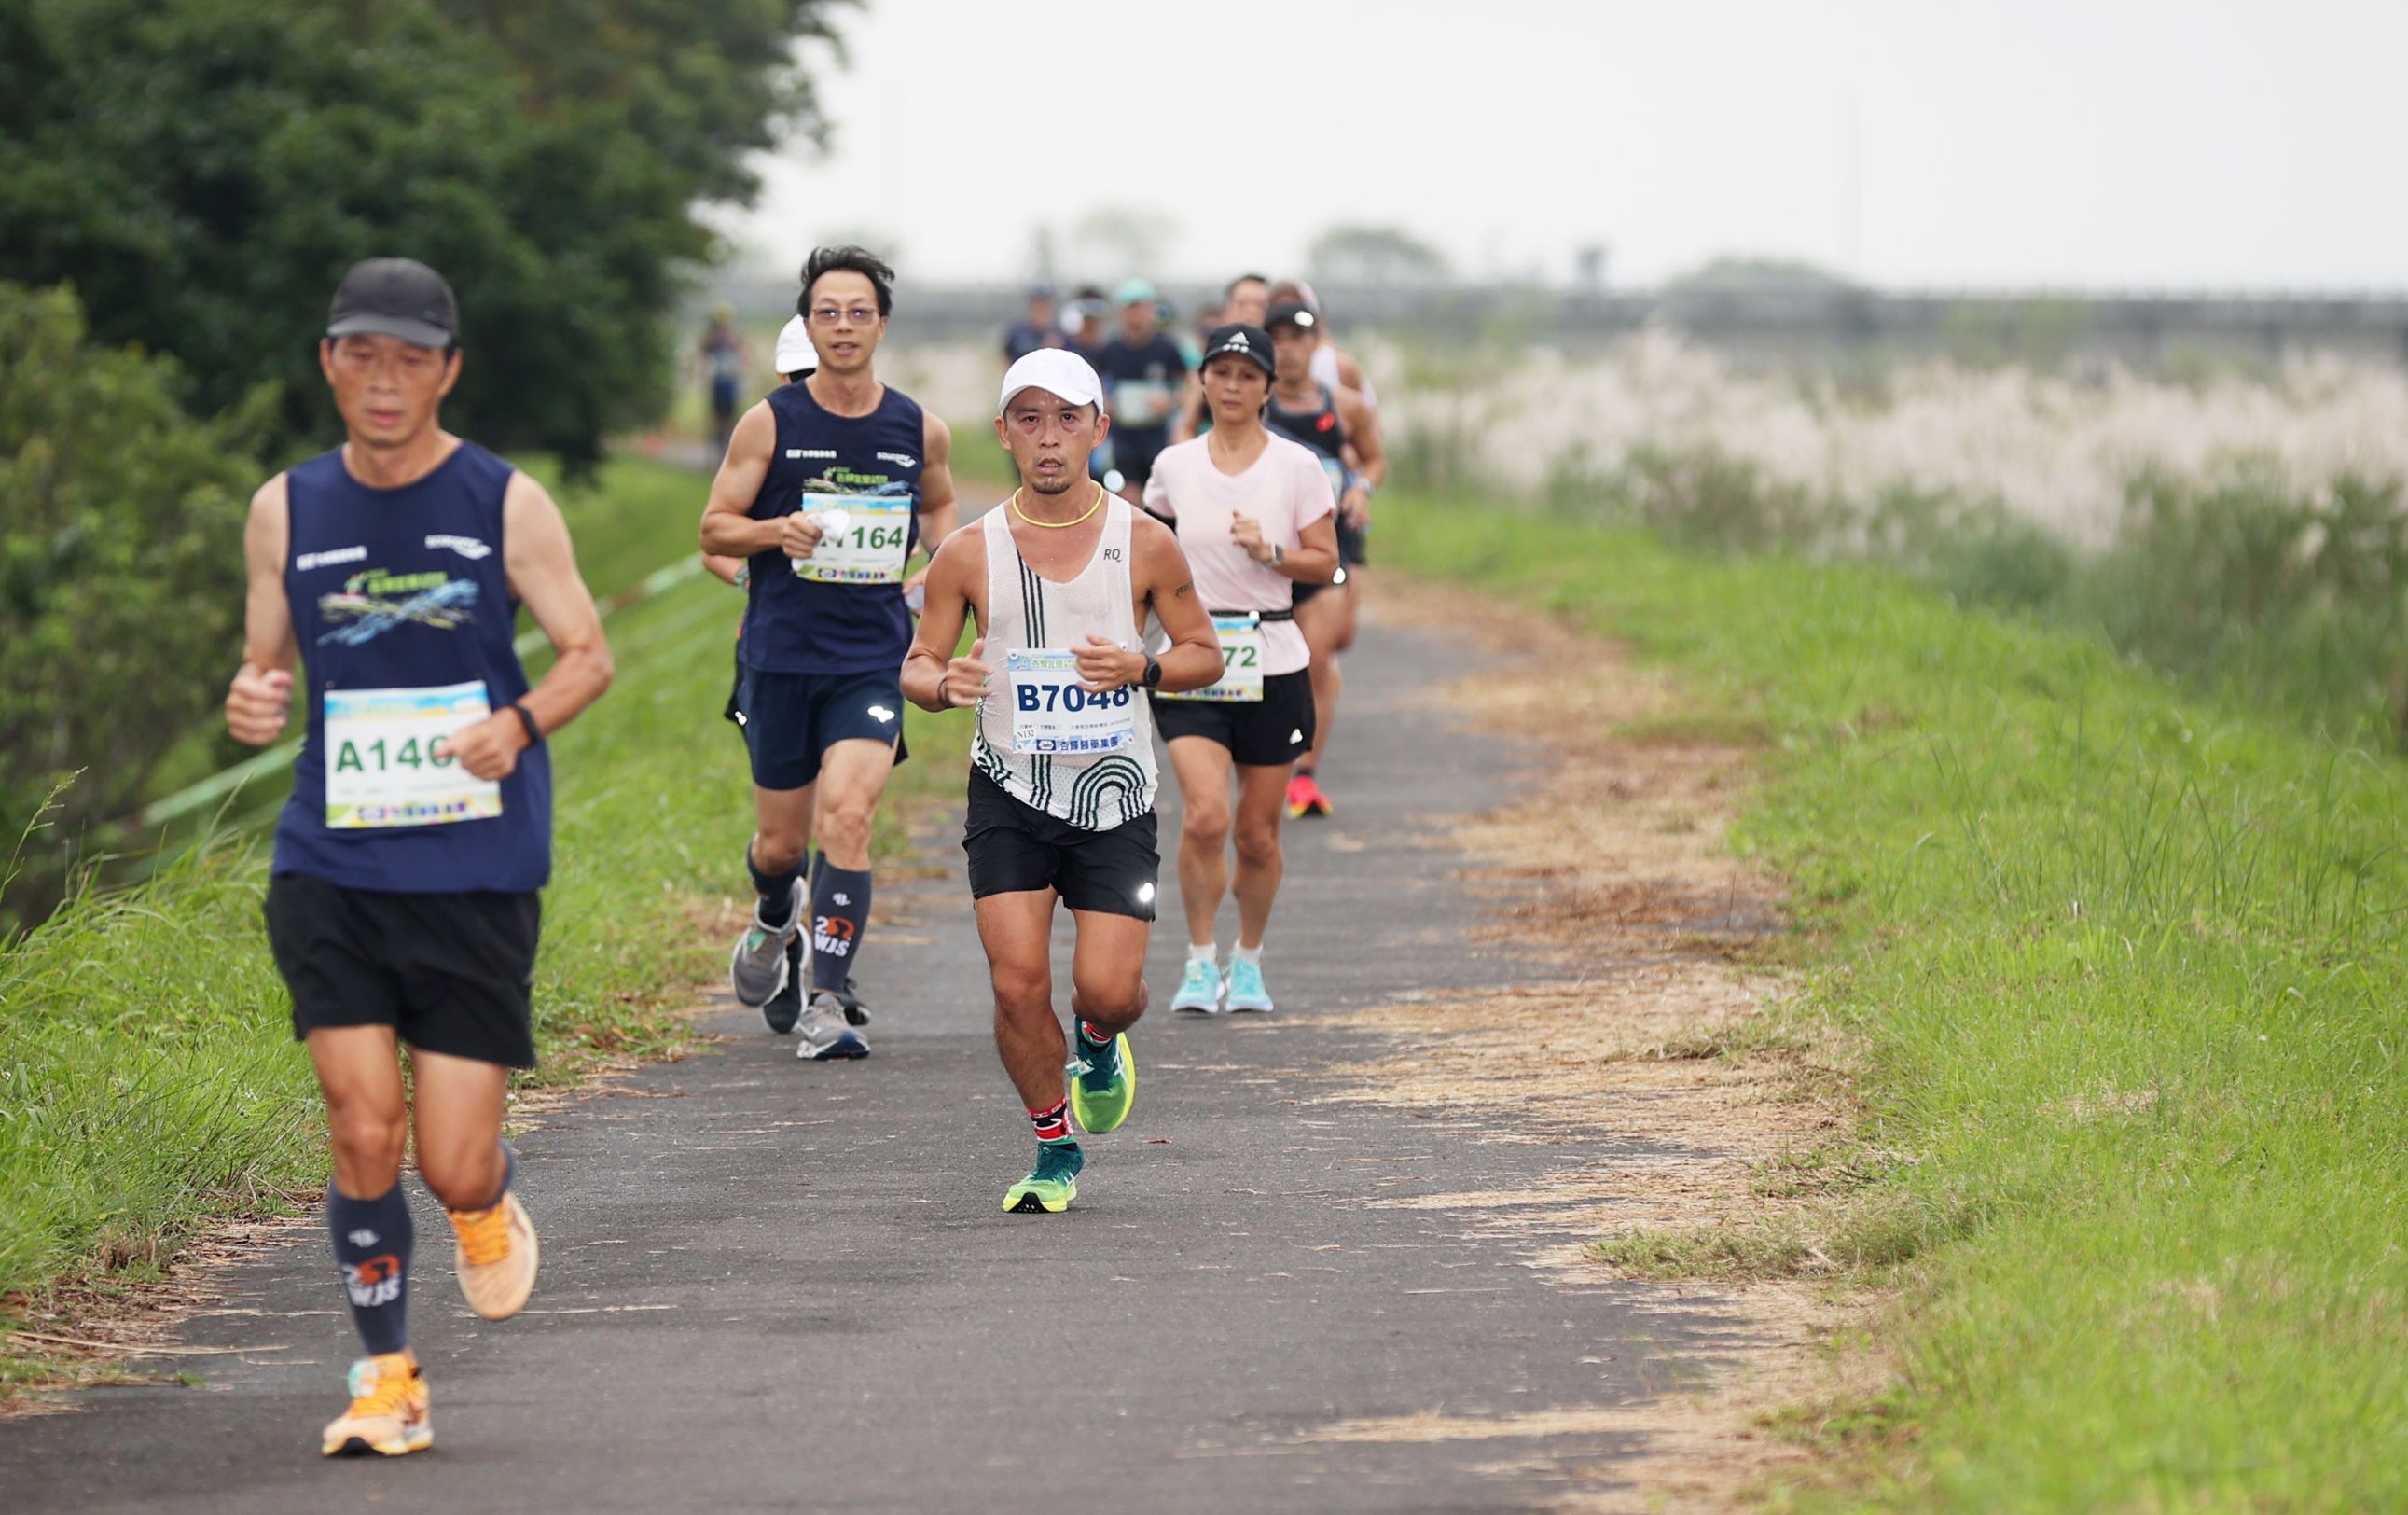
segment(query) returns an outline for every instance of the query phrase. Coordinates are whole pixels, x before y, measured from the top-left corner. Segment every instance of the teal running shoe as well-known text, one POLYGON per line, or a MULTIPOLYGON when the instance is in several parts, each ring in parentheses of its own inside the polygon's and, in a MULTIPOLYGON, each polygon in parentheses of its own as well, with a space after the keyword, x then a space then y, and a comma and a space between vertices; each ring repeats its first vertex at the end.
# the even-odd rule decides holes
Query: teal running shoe
POLYGON ((1270 1013, 1274 1008, 1271 997, 1265 984, 1259 963, 1233 959, 1225 979, 1226 1005, 1228 1012, 1270 1013))
POLYGON ((1186 962, 1180 987, 1171 1003, 1173 1011, 1211 1015, 1221 1013, 1222 979, 1213 962, 1191 958, 1186 962))
POLYGON ((1076 1196, 1076 1179, 1083 1165, 1083 1153, 1075 1143, 1039 1143, 1037 1162, 1030 1175, 1010 1187, 1004 1197, 1003 1207, 1006 1212, 1019 1214, 1061 1213, 1076 1196))
POLYGON ((1082 1130, 1095 1134, 1109 1133, 1124 1123, 1133 1104, 1137 1082, 1137 1071, 1126 1032, 1117 1033, 1110 1043, 1099 1047, 1086 1041, 1082 1031, 1075 1032, 1078 1061, 1072 1062, 1068 1094, 1072 1111, 1082 1130))

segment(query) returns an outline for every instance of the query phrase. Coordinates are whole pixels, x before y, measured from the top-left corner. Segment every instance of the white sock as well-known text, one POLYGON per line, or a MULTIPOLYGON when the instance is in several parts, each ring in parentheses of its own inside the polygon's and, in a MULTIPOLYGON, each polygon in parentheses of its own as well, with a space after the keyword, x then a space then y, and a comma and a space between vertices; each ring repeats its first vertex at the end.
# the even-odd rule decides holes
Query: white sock
POLYGON ((1250 948, 1240 945, 1233 946, 1233 961, 1248 963, 1259 967, 1263 949, 1260 945, 1250 948))
POLYGON ((1217 960, 1217 943, 1207 942, 1202 944, 1190 944, 1187 959, 1191 961, 1199 961, 1209 965, 1215 964, 1217 960))

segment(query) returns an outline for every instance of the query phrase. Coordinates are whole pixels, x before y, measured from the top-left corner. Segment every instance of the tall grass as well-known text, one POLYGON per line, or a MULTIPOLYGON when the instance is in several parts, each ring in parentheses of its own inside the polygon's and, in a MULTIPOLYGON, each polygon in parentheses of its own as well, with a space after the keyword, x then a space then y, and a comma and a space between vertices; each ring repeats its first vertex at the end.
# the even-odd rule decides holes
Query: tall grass
POLYGON ((1863 499, 1815 493, 1733 454, 1635 446, 1612 472, 1568 471, 1553 478, 1538 508, 1566 517, 1642 528, 1681 548, 1736 555, 1769 553, 1891 565, 1968 606, 2005 609, 2103 638, 2121 654, 2180 676, 2194 689, 2264 705, 2345 742, 2408 749, 2408 521, 2400 481, 2344 473, 2314 489, 2295 490, 2267 459, 2234 458, 2198 477, 2151 469, 2133 475, 2106 545, 2082 548, 2005 510, 1899 484, 1863 499))
POLYGON ((1398 499, 1383 499, 1384 559, 1558 608, 1679 668, 1701 713, 1752 716, 1774 734, 1739 842, 1788 876, 1813 975, 1813 1013, 1836 1017, 1866 1049, 1862 1145, 1835 1166, 1869 1174, 1817 1247, 1902 1289, 1886 1329, 1903 1377, 1899 1392, 1849 1422, 1882 1433, 1839 1450, 1848 1478, 1832 1502, 1899 1508, 2394 1508, 2408 1506, 2408 1076, 2400 1027, 2408 963, 2408 766, 2272 716, 2253 699, 2186 692, 2087 637, 1957 605, 1890 570, 1780 557, 1714 558, 1592 522, 1398 499))

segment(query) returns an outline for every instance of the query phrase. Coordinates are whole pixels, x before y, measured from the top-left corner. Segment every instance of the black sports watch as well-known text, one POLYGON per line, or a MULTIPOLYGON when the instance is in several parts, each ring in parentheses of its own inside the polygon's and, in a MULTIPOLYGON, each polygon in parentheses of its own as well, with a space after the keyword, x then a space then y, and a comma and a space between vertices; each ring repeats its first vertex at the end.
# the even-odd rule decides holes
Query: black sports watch
POLYGON ((1158 687, 1162 675, 1162 670, 1158 658, 1148 653, 1140 683, 1143 687, 1150 690, 1158 687))

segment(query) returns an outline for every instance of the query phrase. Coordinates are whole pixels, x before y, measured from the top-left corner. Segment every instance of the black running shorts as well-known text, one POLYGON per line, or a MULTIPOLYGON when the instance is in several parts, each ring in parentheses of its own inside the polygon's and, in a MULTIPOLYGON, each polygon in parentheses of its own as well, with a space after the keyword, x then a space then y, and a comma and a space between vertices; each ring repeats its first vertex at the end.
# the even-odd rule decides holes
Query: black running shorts
POLYGON ((1154 920, 1159 860, 1156 845, 1156 815, 1151 811, 1107 831, 1089 831, 1021 801, 982 773, 971 772, 964 844, 973 897, 1054 888, 1068 907, 1154 920))
POLYGON ((1166 743, 1183 737, 1202 737, 1228 748, 1234 762, 1247 767, 1285 767, 1311 749, 1315 732, 1315 707, 1307 669, 1265 677, 1261 701, 1212 701, 1152 696, 1152 713, 1156 729, 1166 743))
POLYGON ((287 873, 273 877, 263 907, 272 954, 291 993, 295 1040, 319 1028, 389 1024, 412 1047, 515 1068, 535 1066, 530 990, 540 931, 541 902, 538 892, 403 893, 350 888, 308 874, 287 873))

